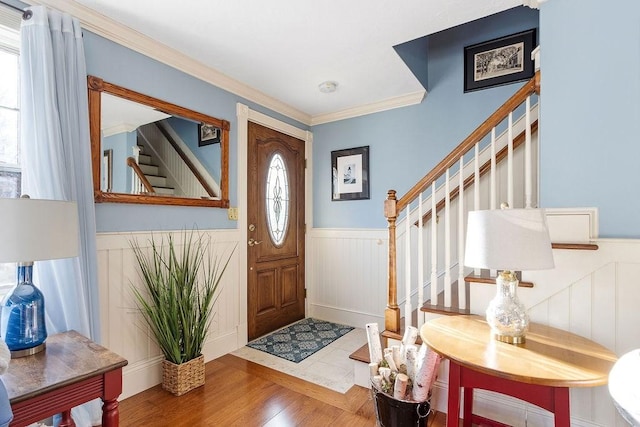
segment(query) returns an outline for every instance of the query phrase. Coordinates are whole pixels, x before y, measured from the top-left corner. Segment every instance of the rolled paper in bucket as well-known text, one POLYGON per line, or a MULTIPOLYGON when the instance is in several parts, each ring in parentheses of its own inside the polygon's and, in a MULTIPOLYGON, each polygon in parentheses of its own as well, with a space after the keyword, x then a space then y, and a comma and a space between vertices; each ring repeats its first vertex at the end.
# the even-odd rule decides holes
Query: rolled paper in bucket
POLYGON ((426 427, 430 410, 430 402, 415 402, 395 399, 372 386, 371 390, 374 397, 375 403, 376 415, 379 427, 426 427))

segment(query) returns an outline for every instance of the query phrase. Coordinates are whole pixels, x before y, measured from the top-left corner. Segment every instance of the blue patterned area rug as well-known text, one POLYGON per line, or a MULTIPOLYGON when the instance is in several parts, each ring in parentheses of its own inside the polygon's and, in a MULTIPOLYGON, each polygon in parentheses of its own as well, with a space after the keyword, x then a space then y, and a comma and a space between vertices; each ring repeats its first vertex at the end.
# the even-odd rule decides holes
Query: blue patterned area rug
POLYGON ((276 356, 297 363, 305 359, 354 329, 353 327, 310 318, 306 318, 277 331, 248 343, 247 346, 276 356))

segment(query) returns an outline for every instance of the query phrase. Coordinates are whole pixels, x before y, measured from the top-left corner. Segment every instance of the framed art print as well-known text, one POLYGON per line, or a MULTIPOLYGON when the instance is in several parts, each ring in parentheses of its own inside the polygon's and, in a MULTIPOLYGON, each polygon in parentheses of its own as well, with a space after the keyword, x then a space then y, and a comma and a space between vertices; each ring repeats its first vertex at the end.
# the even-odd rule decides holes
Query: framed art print
POLYGON ((534 76, 534 60, 530 57, 536 41, 536 30, 532 29, 523 32, 469 46, 464 48, 464 92, 467 92, 529 79, 534 76))
POLYGON ((331 152, 332 178, 332 201, 369 199, 370 195, 369 186, 370 186, 369 171, 369 146, 339 150, 331 152))
POLYGON ((209 124, 203 123, 198 124, 198 133, 199 135, 198 146, 204 146, 217 143, 220 143, 221 129, 215 126, 209 124))

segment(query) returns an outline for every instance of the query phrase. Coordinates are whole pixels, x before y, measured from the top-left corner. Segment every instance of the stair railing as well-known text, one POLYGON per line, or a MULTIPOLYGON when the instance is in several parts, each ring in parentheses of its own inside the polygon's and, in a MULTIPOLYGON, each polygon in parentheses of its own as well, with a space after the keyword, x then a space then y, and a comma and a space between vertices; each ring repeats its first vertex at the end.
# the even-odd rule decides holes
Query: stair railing
POLYGON ((155 194, 155 190, 146 177, 144 173, 140 168, 137 161, 134 157, 128 157, 126 161, 128 166, 132 169, 134 178, 133 183, 133 194, 141 194, 145 191, 150 194, 155 194))
MULTIPOLYGON (((520 144, 515 144, 514 131, 514 114, 524 108, 521 119, 524 123, 524 156, 522 194, 517 195, 525 207, 533 207, 533 175, 531 97, 540 93, 540 71, 524 85, 404 195, 398 199, 395 190, 389 190, 384 206, 384 214, 388 221, 389 241, 387 306, 385 310, 385 331, 400 333, 401 308, 398 304, 398 251, 403 251, 404 261, 404 308, 406 325, 412 325, 413 301, 417 300, 418 307, 424 303, 423 293, 425 261, 430 258, 430 297, 433 305, 438 300, 440 292, 438 284, 442 275, 443 298, 441 302, 445 310, 452 307, 454 300, 459 310, 465 310, 468 306, 463 266, 466 213, 470 210, 497 208, 498 197, 504 196, 509 206, 515 207, 514 150, 520 144), (502 159, 506 159, 507 170, 499 191, 497 164, 502 159), (404 210, 404 245, 399 245, 396 226, 404 210), (504 132, 505 146, 500 150, 497 135, 502 126, 507 126, 504 132), (454 245, 457 250, 457 265, 452 265, 452 251, 454 245), (412 276, 417 276, 417 291, 412 290, 411 281, 412 276), (417 248, 412 247, 411 234, 417 234, 417 248), (438 212, 443 210, 444 224, 438 226, 439 218, 438 212), (481 175, 490 174, 488 183, 481 183, 481 175), (465 189, 473 185, 473 193, 465 196, 465 189), (411 263, 413 249, 417 252, 415 264, 411 263), (443 273, 438 268, 440 259, 444 262, 443 273), (481 207, 481 193, 487 201, 481 207), (431 251, 429 258, 424 255, 427 248, 431 251), (474 200, 467 207, 465 198, 474 200), (454 203, 458 215, 452 214, 454 203), (439 227, 443 236, 438 237, 439 227), (428 242, 423 242, 426 233, 428 242)), ((417 327, 421 325, 423 316, 417 316, 417 327)))

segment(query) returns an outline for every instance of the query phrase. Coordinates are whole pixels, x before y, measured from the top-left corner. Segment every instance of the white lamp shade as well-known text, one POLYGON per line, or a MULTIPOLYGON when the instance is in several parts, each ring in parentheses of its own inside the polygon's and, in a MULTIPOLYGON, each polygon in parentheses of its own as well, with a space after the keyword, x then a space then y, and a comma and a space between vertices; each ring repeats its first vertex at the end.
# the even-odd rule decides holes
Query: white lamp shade
POLYGON ((554 267, 553 254, 544 211, 540 209, 504 209, 500 210, 482 210, 469 212, 468 219, 465 255, 464 264, 469 267, 502 270, 520 271, 549 269, 554 267))
POLYGON ((21 198, 16 199, 0 198, 0 262, 25 262, 72 257, 78 255, 78 210, 75 202, 21 198))

